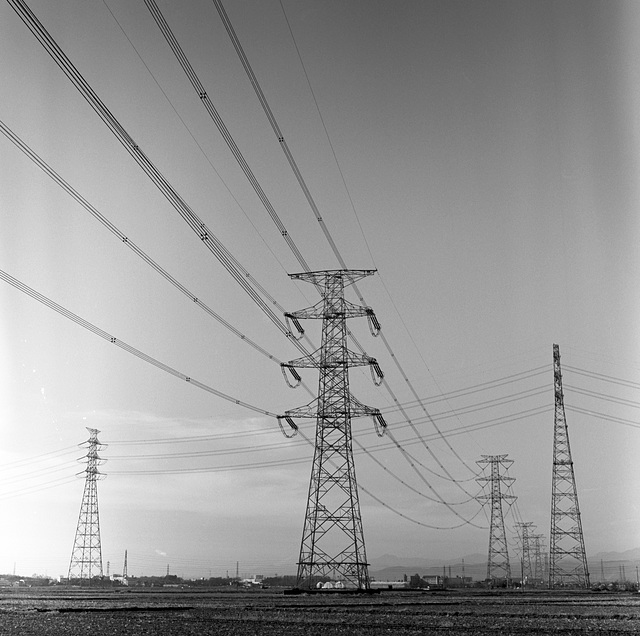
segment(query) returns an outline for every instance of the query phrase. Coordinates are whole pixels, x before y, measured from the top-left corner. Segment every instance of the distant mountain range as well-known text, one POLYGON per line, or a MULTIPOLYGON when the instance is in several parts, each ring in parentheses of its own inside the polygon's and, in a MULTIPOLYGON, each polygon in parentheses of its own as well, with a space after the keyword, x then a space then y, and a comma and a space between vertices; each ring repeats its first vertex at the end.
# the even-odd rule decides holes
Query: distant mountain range
POLYGON ((461 563, 463 559, 465 563, 479 563, 486 562, 487 556, 486 554, 475 553, 448 560, 446 559, 429 559, 417 557, 399 557, 395 555, 387 554, 381 556, 370 560, 370 567, 376 569, 383 569, 389 567, 404 566, 423 567, 440 567, 455 563, 461 563))
POLYGON ((401 580, 405 574, 409 577, 414 574, 427 575, 464 576, 471 577, 475 580, 484 579, 486 575, 487 555, 475 553, 452 559, 429 559, 417 557, 400 557, 388 554, 370 560, 370 575, 377 580, 401 580))
MULTIPOLYGON (((464 576, 471 577, 475 580, 483 580, 486 576, 487 554, 474 553, 451 559, 429 559, 418 557, 399 557, 395 555, 387 554, 370 560, 369 575, 378 580, 401 580, 405 574, 409 577, 414 574, 427 575, 443 575, 449 577, 464 576)), ((640 547, 621 552, 602 552, 592 555, 588 554, 588 564, 591 581, 617 581, 624 578, 629 581, 635 581, 640 567, 640 547)), ((518 556, 513 555, 511 559, 513 573, 517 577, 521 571, 518 556)))

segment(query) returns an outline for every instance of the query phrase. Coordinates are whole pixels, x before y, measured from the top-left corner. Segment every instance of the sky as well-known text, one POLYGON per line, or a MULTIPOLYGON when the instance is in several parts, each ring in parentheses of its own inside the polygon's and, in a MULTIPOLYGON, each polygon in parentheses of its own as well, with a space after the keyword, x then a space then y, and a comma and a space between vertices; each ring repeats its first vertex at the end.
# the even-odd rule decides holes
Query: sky
MULTIPOLYGON (((359 401, 382 410, 392 436, 378 437, 369 418, 353 420, 354 450, 367 555, 372 564, 386 554, 452 562, 466 555, 487 555, 488 515, 477 503, 481 456, 508 454, 516 503, 505 514, 512 558, 516 559, 515 521, 531 521, 548 542, 553 451, 553 343, 560 345, 570 441, 587 554, 640 548, 638 490, 640 352, 638 282, 640 276, 639 153, 640 130, 639 7, 634 1, 525 1, 227 0, 223 4, 289 149, 347 267, 378 270, 357 287, 380 321, 385 339, 372 338, 364 318, 348 323, 358 342, 382 366, 388 386, 375 387, 366 368, 350 370, 351 389, 359 401)), ((287 440, 272 415, 309 403, 316 391, 317 373, 301 370, 307 390, 287 388, 277 364, 300 355, 185 223, 27 29, 8 2, 0 6, 0 120, 125 236, 200 300, 189 299, 105 228, 19 149, 0 134, 0 269, 120 341, 253 409, 222 399, 148 364, 0 280, 0 501, 0 572, 60 576, 68 571, 83 490, 86 427, 100 430, 104 478, 98 484, 103 567, 119 573, 127 549, 129 575, 213 576, 296 573, 313 452, 314 420, 299 420, 301 435, 287 440), (235 335, 201 309, 203 302, 234 327, 235 335)), ((307 308, 319 299, 312 285, 288 277, 303 269, 242 172, 142 0, 29 0, 27 4, 136 144, 228 250, 277 302, 276 313, 307 308)), ((295 245, 313 271, 341 267, 294 176, 212 2, 157 3, 220 116, 295 245)), ((318 347, 320 321, 306 321, 305 331, 318 347)))

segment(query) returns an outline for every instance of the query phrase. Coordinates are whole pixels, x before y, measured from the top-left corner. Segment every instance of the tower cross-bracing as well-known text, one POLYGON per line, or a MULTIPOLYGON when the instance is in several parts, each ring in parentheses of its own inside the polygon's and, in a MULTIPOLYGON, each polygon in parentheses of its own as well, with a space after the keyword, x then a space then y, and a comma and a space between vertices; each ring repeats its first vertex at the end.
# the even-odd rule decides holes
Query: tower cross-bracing
POLYGON ((533 541, 534 556, 533 571, 533 575, 534 581, 538 584, 545 578, 544 573, 542 554, 544 539, 545 538, 543 534, 534 534, 529 536, 533 541))
POLYGON ((568 430, 565 413, 559 345, 553 344, 555 406, 554 423, 551 519, 549 562, 549 587, 570 586, 589 587, 589 575, 573 464, 570 447, 568 430))
POLYGON ((322 319, 322 346, 310 355, 283 364, 283 368, 317 368, 319 372, 318 397, 306 406, 286 411, 285 418, 308 417, 316 419, 315 448, 297 574, 297 587, 314 587, 323 577, 347 588, 368 589, 370 585, 352 447, 351 417, 373 415, 379 432, 386 426, 379 410, 363 405, 350 394, 348 367, 370 365, 381 381, 382 374, 376 360, 366 355, 352 352, 347 347, 346 319, 367 316, 374 336, 379 326, 371 308, 351 304, 344 296, 344 288, 364 277, 373 274, 375 270, 325 270, 291 275, 293 279, 311 282, 321 290, 322 298, 315 306, 285 315, 295 322, 304 319, 322 319))
POLYGON ((98 466, 104 462, 97 452, 105 447, 98 441, 98 430, 87 428, 90 434, 89 440, 80 445, 88 448, 86 457, 87 465, 84 471, 85 477, 85 484, 68 574, 69 582, 76 581, 90 585, 94 577, 102 578, 103 574, 97 488, 97 480, 105 476, 99 472, 98 466))
POLYGON ((521 544, 521 583, 523 587, 528 584, 533 580, 533 575, 531 557, 531 544, 533 536, 531 532, 535 526, 534 526, 533 522, 517 522, 516 526, 521 544))
POLYGON ((482 459, 477 461, 478 465, 490 466, 490 475, 477 478, 478 483, 489 484, 489 492, 479 496, 478 499, 484 503, 490 503, 490 531, 487 567, 487 580, 494 584, 503 579, 508 585, 511 578, 511 572, 505 528, 502 501, 513 502, 517 497, 502 490, 503 483, 507 489, 516 480, 501 473, 501 468, 506 469, 513 464, 513 460, 508 460, 506 454, 502 455, 482 455, 482 459))

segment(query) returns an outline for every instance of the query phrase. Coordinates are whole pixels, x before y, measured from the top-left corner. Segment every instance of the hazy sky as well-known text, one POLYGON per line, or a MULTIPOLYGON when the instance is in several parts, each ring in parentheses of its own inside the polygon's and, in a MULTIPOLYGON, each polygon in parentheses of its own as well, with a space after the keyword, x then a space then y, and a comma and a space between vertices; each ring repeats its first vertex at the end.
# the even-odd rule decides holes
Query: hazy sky
MULTIPOLYGON (((378 269, 358 287, 375 311, 397 361, 448 443, 438 435, 381 339, 372 339, 364 319, 349 325, 370 356, 377 357, 393 392, 373 387, 367 370, 353 369, 351 388, 360 401, 383 410, 392 433, 415 462, 363 419, 354 421, 356 462, 368 559, 388 553, 444 560, 488 550, 487 517, 469 497, 480 491, 473 475, 480 455, 509 454, 519 515, 549 536, 553 411, 552 343, 561 347, 570 438, 588 554, 638 547, 640 337, 639 272, 640 8, 635 1, 528 1, 225 0, 225 8, 325 223, 349 267, 378 269)), ((81 456, 87 427, 100 429, 107 479, 99 483, 103 561, 118 573, 127 548, 130 574, 201 576, 235 574, 296 572, 313 449, 299 436, 287 441, 274 419, 219 399, 130 355, 2 282, 0 358, 0 572, 67 574, 83 487, 81 456)), ((115 337, 193 378, 265 411, 280 413, 311 401, 308 392, 287 389, 277 364, 217 323, 113 236, 8 140, 0 134, 0 269, 115 337)), ((314 287, 288 279, 302 269, 258 199, 180 67, 142 0, 29 0, 29 6, 136 143, 243 266, 290 312, 316 303, 314 287)), ((33 37, 7 2, 0 6, 0 119, 125 235, 209 306, 280 361, 299 356, 177 214, 33 37)), ((211 1, 157 3, 254 174, 312 270, 340 267, 282 152, 211 1)), ((304 370, 305 383, 315 392, 317 373, 304 370)), ((320 324, 308 324, 308 333, 318 346, 320 324)), ((313 437, 314 421, 299 422, 306 437, 313 437)))

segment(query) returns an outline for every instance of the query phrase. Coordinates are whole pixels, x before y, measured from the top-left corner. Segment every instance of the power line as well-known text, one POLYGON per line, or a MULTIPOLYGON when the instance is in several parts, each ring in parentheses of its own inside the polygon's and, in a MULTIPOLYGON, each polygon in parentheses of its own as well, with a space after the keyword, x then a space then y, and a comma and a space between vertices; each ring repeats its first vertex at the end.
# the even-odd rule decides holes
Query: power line
MULTIPOLYGON (((118 340, 35 291, 15 279, 4 272, 0 271, 0 278, 47 306, 114 344, 118 345, 133 354, 172 374, 228 400, 269 416, 276 417, 278 416, 231 397, 192 379, 126 344, 118 340)), ((179 469, 167 471, 137 471, 121 472, 121 474, 148 474, 197 472, 212 472, 212 469, 179 469)), ((437 497, 436 501, 450 507, 450 503, 445 501, 415 467, 414 462, 411 458, 408 462, 421 479, 437 497)), ((238 470, 247 467, 235 465, 231 467, 224 467, 228 470, 238 470)), ((463 518, 455 510, 449 508, 467 524, 468 520, 463 518)), ((394 442, 404 455, 408 454, 398 443, 394 442)), ((261 463, 262 468, 272 463, 261 463)), ((295 460, 287 463, 295 463, 302 460, 295 460)))
MULTIPOLYGON (((146 170, 149 167, 147 162, 146 157, 139 152, 137 151, 139 150, 132 140, 129 138, 124 138, 124 141, 121 139, 122 142, 130 153, 135 155, 136 160, 140 160, 139 162, 141 166, 146 170), (141 164, 140 161, 141 161, 143 162, 141 164)), ((203 232, 204 228, 203 226, 196 229, 196 228, 192 226, 192 229, 202 232, 200 236, 200 238, 204 241, 208 241, 210 238, 205 230, 203 232)), ((178 202, 174 200, 172 200, 173 198, 174 191, 170 190, 164 191, 166 190, 162 190, 166 197, 171 201, 174 206, 175 207, 178 202)), ((290 332, 286 331, 283 332, 289 337, 291 336, 290 332)), ((441 435, 441 436, 444 440, 444 436, 441 435)), ((92 103, 92 108, 93 106, 95 110, 95 105, 94 107, 92 103)), ((161 185, 165 185, 163 184, 161 183, 161 185)), ((453 449, 451 449, 454 453, 453 449)), ((55 56, 54 59, 56 59, 55 56)), ((146 173, 149 174, 149 172, 146 173)))
MULTIPOLYGON (((347 269, 347 265, 329 231, 310 192, 263 92, 240 42, 222 4, 221 0, 213 0, 223 23, 261 105, 296 178, 335 256, 343 269, 347 269)), ((381 331, 381 338, 386 348, 403 379, 422 408, 426 416, 430 418, 428 411, 421 402, 419 397, 398 358, 393 351, 385 335, 381 331)), ((290 24, 281 1, 281 7, 302 66, 310 89, 312 93, 330 145, 333 148, 307 73, 290 24)), ((452 453, 471 473, 476 473, 458 454, 452 446, 442 437, 452 453)), ((336 155, 334 150, 334 157, 357 219, 357 214, 336 155)), ((425 444, 425 448, 451 481, 456 481, 425 444)), ((398 400, 387 381, 383 379, 383 385, 390 394, 393 400, 399 405, 398 400)), ((353 288, 362 304, 366 306, 367 304, 357 285, 353 284, 353 288)), ((361 353, 367 353, 352 333, 348 330, 349 335, 356 344, 361 353)), ((430 420, 434 428, 440 433, 436 421, 430 420)), ((145 0, 147 4, 155 4, 155 0, 145 0)), ((194 88, 198 89, 192 80, 194 88)), ((407 422, 411 422, 407 415, 407 422)), ((304 263, 299 261, 303 267, 304 263)), ((415 343, 411 337, 414 347, 415 343)))
POLYGON ((640 422, 612 416, 575 406, 565 404, 565 408, 570 411, 578 413, 621 424, 635 428, 640 428, 640 422))
POLYGON ((156 438, 150 439, 141 439, 118 441, 112 441, 108 442, 110 446, 125 446, 136 445, 163 444, 188 443, 196 442, 215 441, 227 438, 236 438, 249 436, 254 437, 259 435, 272 434, 273 430, 267 430, 263 429, 253 429, 246 431, 240 431, 229 433, 219 433, 210 435, 183 437, 156 438))
MULTIPOLYGON (((310 191, 299 168, 266 98, 258 80, 245 53, 240 41, 221 1, 212 0, 245 71, 283 152, 304 194, 325 237, 342 268, 348 269, 310 191)), ((146 0, 147 4, 154 0, 146 0)))
POLYGON ((309 271, 309 266, 294 241, 291 235, 281 220, 274 207, 259 183, 232 136, 209 97, 199 78, 154 0, 145 0, 146 5, 159 28, 206 110, 216 126, 258 197, 289 247, 304 270, 309 271))
POLYGON ((140 258, 187 297, 229 331, 267 358, 280 365, 280 360, 251 339, 212 309, 203 301, 181 283, 140 248, 80 194, 27 145, 24 141, 9 128, 4 122, 0 121, 0 131, 36 165, 107 229, 140 258))
POLYGON ((247 220, 252 226, 269 252, 280 266, 282 271, 286 273, 286 269, 279 259, 277 254, 273 250, 261 234, 253 221, 216 168, 198 140, 176 108, 169 96, 146 63, 142 56, 116 16, 108 4, 107 0, 102 0, 105 6, 136 54, 141 63, 142 63, 160 91, 161 91, 170 107, 201 153, 226 190, 230 197, 232 198, 247 220))
MULTIPOLYGON (((208 96, 188 59, 184 53, 159 9, 153 0, 146 0, 146 4, 167 41, 202 102, 229 146, 240 165, 280 231, 303 268, 308 272, 309 268, 262 190, 241 153, 208 96)), ((455 479, 428 446, 424 443, 426 449, 449 479, 455 483, 469 496, 467 492, 459 485, 461 481, 455 479)), ((385 386, 397 403, 398 401, 388 384, 383 380, 385 386)), ((455 451, 445 440, 453 454, 462 461, 455 451)), ((290 339, 293 335, 287 328, 285 333, 290 339)), ((301 346, 297 345, 305 355, 310 355, 301 346)), ((420 436, 419 430, 414 429, 416 435, 420 436)), ((432 421, 433 426, 439 431, 436 424, 432 421)), ((364 351, 354 338, 361 351, 364 351)), ((411 425, 411 421, 406 415, 407 420, 411 425)), ((414 396, 418 397, 414 389, 414 396)), ((397 359, 395 364, 399 365, 397 359)), ((424 409, 426 416, 428 412, 424 409)))
POLYGON ((568 369, 577 374, 613 383, 632 388, 640 389, 640 383, 604 374, 591 371, 568 365, 564 365, 564 369, 568 369))
POLYGON ((564 384, 565 388, 569 389, 576 393, 618 404, 635 408, 640 408, 640 402, 612 396, 591 390, 581 389, 570 385, 564 384))
POLYGON ((68 460, 63 464, 59 464, 54 467, 48 465, 41 468, 31 469, 28 472, 15 474, 8 476, 2 478, 2 486, 9 484, 26 480, 39 478, 43 474, 51 474, 66 470, 77 465, 77 460, 68 460))
MULTIPOLYGON (((422 398, 420 401, 424 404, 433 404, 450 399, 454 399, 483 391, 489 390, 512 383, 532 378, 547 372, 549 365, 545 365, 521 372, 462 388, 446 392, 442 392, 438 395, 422 398)), ((417 400, 403 403, 404 408, 409 408, 418 403, 417 400)), ((386 413, 395 407, 388 407, 380 410, 386 413)))
MULTIPOLYGON (((309 267, 255 177, 210 99, 196 73, 154 0, 144 0, 147 6, 194 89, 225 140, 243 171, 303 269, 309 273, 309 267)), ((429 447, 424 443, 425 448, 450 480, 459 484, 429 447)), ((286 152, 304 190, 309 200, 313 201, 287 147, 286 152)), ((222 18, 238 52, 242 50, 228 18, 222 18)), ((252 71, 250 71, 250 78, 253 86, 258 89, 258 96, 264 108, 266 100, 252 71)), ((383 336, 387 347, 406 382, 410 381, 383 336)), ((400 408, 400 403, 384 378, 382 382, 400 408)), ((241 58, 245 69, 251 69, 248 60, 242 51, 241 58)), ((342 267, 347 268, 332 240, 332 244, 342 267)), ((453 448, 445 441, 453 454, 470 470, 469 466, 461 459, 453 448)), ((267 115, 272 124, 276 121, 267 104, 267 115)), ((354 336, 350 333, 362 353, 367 355, 354 336)), ((222 16, 226 16, 220 2, 217 7, 222 16)), ((408 422, 413 426, 407 414, 403 412, 408 422)), ((313 202, 313 207, 319 217, 318 209, 313 202)), ((419 400, 418 396, 412 386, 413 395, 419 400)), ((432 425, 440 432, 435 422, 431 420, 432 425)), ((420 436, 419 430, 413 428, 416 435, 420 436)), ((279 136, 280 143, 284 143, 284 138, 279 136)), ((425 414, 429 417, 428 411, 423 407, 425 414)), ((325 234, 328 235, 328 231, 324 225, 325 234)), ((362 294, 357 292, 363 302, 362 294)))
POLYGON ((430 418, 424 417, 415 421, 421 422, 433 420, 440 420, 460 416, 513 402, 528 398, 537 396, 548 392, 548 387, 542 386, 538 386, 508 395, 494 398, 473 404, 451 409, 438 413, 430 414, 430 418))
POLYGON ((0 492, 0 500, 6 500, 18 497, 23 497, 45 490, 78 481, 75 475, 71 476, 63 477, 53 480, 48 480, 42 483, 17 489, 13 489, 9 492, 4 494, 0 492))
MULTIPOLYGON (((0 269, 0 278, 31 297, 95 334, 149 363, 174 376, 183 379, 191 384, 214 394, 221 398, 259 413, 273 417, 278 418, 278 415, 259 408, 221 392, 166 365, 105 332, 91 323, 83 319, 19 281, 0 269)), ((155 471, 114 471, 110 474, 176 474, 190 472, 215 472, 223 469, 213 469, 209 468, 197 469, 182 469, 155 471)), ((293 460, 289 462, 262 462, 261 467, 281 465, 285 463, 297 463, 304 460, 293 460)), ((225 470, 240 470, 247 467, 246 465, 225 466, 225 470)), ((431 485, 421 476, 423 480, 433 492, 437 494, 431 485)), ((447 502, 438 495, 439 502, 448 506, 447 502)), ((455 510, 451 509, 456 515, 463 519, 455 510)))
POLYGON ((86 329, 148 363, 172 375, 225 400, 261 414, 277 418, 277 415, 231 396, 201 382, 165 364, 120 340, 51 300, 0 269, 0 278, 11 285, 39 302, 86 329))
MULTIPOLYGON (((260 413, 274 417, 279 416, 234 398, 183 374, 119 340, 32 289, 4 272, 0 270, 0 278, 57 312, 112 343, 117 345, 140 358, 169 373, 208 391, 222 398, 260 413)), ((443 499, 415 467, 415 463, 411 460, 410 464, 414 470, 438 498, 434 500, 449 506, 450 504, 443 499)), ((395 445, 406 454, 399 443, 394 440, 395 445)), ((209 469, 197 470, 188 472, 209 472, 209 469)), ((183 468, 171 472, 186 472, 183 468)), ((157 474, 157 472, 148 473, 143 474, 157 474)), ((235 467, 227 469, 241 469, 235 467)), ((455 515, 460 516, 455 510, 455 515)), ((365 451, 364 447, 360 447, 365 451)))
POLYGON ((19 469, 23 466, 33 463, 40 463, 43 458, 53 457, 61 455, 70 454, 71 450, 77 453, 77 445, 73 445, 56 450, 44 453, 31 457, 13 461, 11 462, 3 462, 0 466, 0 471, 19 469))
MULTIPOLYGON (((110 457, 114 459, 130 460, 151 459, 168 459, 190 457, 208 457, 240 454, 243 450, 250 452, 269 451, 282 445, 269 443, 258 445, 190 452, 182 451, 173 453, 139 454, 119 455, 110 457)), ((446 435, 453 436, 462 434, 470 430, 479 430, 500 425, 510 424, 520 420, 550 412, 554 408, 550 405, 535 408, 475 423, 448 431, 446 435)), ((109 442, 109 446, 121 446, 159 444, 187 443, 192 442, 200 444, 207 441, 219 441, 223 439, 233 439, 250 435, 252 438, 261 434, 273 434, 273 430, 256 430, 239 434, 223 434, 219 436, 196 436, 192 438, 166 438, 158 440, 139 440, 119 442, 109 442)), ((403 439, 401 444, 395 439, 391 442, 379 445, 372 449, 365 448, 354 438, 354 442, 358 448, 354 451, 354 455, 364 453, 376 461, 373 456, 401 445, 412 463, 425 467, 420 461, 408 452, 405 448, 420 443, 419 438, 409 438, 403 439)), ((302 442, 292 441, 288 443, 287 448, 303 446, 302 442)), ((387 472, 392 472, 385 465, 380 466, 387 472)), ((431 433, 432 438, 437 438, 437 433, 431 433)))
MULTIPOLYGON (((478 526, 473 522, 479 511, 474 514, 471 519, 467 519, 462 516, 438 495, 438 500, 433 500, 422 492, 421 496, 436 502, 443 504, 458 517, 462 520, 462 523, 452 526, 444 527, 427 524, 414 519, 400 512, 374 495, 360 484, 357 486, 370 496, 376 501, 394 513, 418 525, 432 529, 443 530, 455 529, 467 525, 471 525, 478 528, 483 529, 481 526, 478 526)), ((313 442, 303 433, 300 433, 303 438, 309 445, 314 446, 313 442)), ((428 487, 433 490, 431 486, 425 481, 428 487)))
POLYGON ((7 0, 20 18, 95 112, 111 131, 126 150, 138 164, 196 235, 276 327, 300 350, 306 355, 307 351, 293 336, 281 318, 273 311, 272 306, 277 306, 277 302, 239 262, 182 198, 146 155, 102 101, 26 4, 23 0, 7 0))

